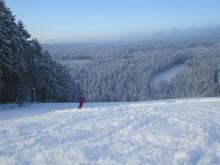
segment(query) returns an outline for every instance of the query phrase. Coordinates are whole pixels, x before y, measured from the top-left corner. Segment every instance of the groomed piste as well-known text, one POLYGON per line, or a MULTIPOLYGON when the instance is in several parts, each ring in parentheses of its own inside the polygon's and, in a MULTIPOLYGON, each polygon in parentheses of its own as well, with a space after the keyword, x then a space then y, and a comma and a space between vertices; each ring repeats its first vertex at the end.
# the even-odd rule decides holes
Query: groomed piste
POLYGON ((66 103, 56 103, 34 104, 22 107, 17 107, 13 105, 0 105, 0 165, 9 164, 81 164, 101 164, 99 165, 108 164, 220 164, 220 98, 198 98, 196 99, 188 99, 123 103, 86 103, 82 109, 77 109, 78 104, 66 103))

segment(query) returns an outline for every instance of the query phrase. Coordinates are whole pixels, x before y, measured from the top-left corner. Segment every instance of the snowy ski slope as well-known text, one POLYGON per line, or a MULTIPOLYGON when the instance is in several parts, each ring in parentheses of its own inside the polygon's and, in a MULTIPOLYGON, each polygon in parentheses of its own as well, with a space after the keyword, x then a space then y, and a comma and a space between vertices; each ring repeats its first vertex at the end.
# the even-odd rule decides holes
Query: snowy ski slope
POLYGON ((82 164, 86 164, 90 165, 95 164, 105 165, 110 164, 182 164, 220 164, 220 98, 200 98, 196 99, 168 100, 159 101, 128 103, 87 103, 85 108, 79 110, 74 108, 78 104, 58 104, 54 103, 46 104, 37 104, 19 108, 11 106, 0 106, 0 165, 9 164, 59 164, 63 165, 82 164))

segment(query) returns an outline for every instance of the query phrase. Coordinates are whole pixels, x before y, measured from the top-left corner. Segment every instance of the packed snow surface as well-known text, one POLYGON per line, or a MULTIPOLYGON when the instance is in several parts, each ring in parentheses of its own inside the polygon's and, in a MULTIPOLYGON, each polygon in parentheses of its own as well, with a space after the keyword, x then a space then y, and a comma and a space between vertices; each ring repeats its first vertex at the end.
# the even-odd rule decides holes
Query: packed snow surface
POLYGON ((220 164, 220 98, 206 98, 202 99, 193 99, 171 100, 143 102, 129 103, 87 103, 83 109, 76 109, 77 104, 57 104, 53 103, 47 104, 34 104, 23 107, 16 107, 12 105, 4 106, 0 106, 0 164, 38 164, 72 164, 98 164, 102 165, 111 164, 220 164))

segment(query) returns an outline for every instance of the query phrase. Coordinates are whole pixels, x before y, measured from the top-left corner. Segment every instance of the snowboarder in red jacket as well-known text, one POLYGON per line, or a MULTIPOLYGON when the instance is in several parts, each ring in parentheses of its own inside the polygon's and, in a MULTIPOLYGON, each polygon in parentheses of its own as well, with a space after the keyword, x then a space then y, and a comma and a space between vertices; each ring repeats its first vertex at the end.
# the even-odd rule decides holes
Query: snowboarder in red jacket
POLYGON ((83 97, 80 97, 79 104, 78 108, 82 108, 84 101, 83 97))

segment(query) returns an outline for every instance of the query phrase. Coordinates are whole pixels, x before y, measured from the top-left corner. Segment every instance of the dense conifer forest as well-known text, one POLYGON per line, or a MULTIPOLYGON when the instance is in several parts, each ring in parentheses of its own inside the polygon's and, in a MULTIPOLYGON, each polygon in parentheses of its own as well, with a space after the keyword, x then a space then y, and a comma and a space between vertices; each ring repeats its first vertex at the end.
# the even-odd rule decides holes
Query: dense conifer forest
POLYGON ((14 15, 12 13, 9 8, 6 7, 4 1, 0 0, 0 102, 2 103, 15 101, 19 90, 19 88, 36 88, 36 97, 37 101, 75 101, 79 94, 79 90, 73 79, 70 74, 68 68, 64 66, 59 64, 53 60, 48 52, 43 50, 37 39, 31 39, 31 36, 25 28, 24 24, 20 21, 17 22, 14 15))
POLYGON ((200 37, 191 37, 183 39, 179 39, 151 41, 125 42, 88 44, 44 45, 44 47, 52 53, 53 57, 58 61, 71 67, 74 79, 80 86, 85 96, 87 101, 134 101, 158 99, 180 98, 189 97, 199 97, 220 96, 220 41, 219 37, 213 36, 202 36, 200 37), (171 76, 168 74, 164 75, 169 79, 158 78, 159 75, 171 69, 176 73, 171 76), (176 72, 173 68, 176 68, 180 71, 176 72))

